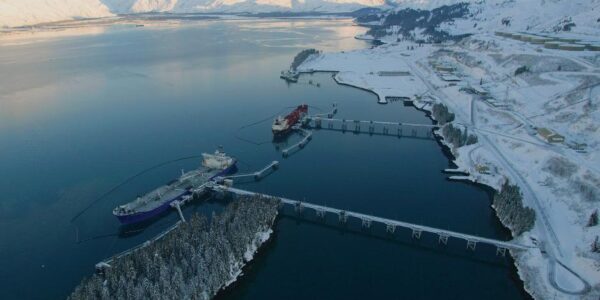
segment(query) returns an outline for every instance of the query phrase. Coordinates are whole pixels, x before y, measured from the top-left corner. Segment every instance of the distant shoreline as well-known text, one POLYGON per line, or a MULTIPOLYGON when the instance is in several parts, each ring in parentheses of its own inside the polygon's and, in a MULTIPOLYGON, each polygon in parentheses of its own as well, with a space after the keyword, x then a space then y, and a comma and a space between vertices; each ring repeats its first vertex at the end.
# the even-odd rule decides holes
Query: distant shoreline
POLYGON ((184 13, 180 14, 162 13, 153 13, 151 14, 127 14, 98 18, 90 18, 66 20, 13 27, 0 27, 0 47, 33 43, 50 39, 67 37, 102 34, 112 27, 121 26, 125 28, 161 28, 187 26, 203 21, 248 21, 255 20, 259 21, 268 19, 279 20, 342 20, 351 18, 350 14, 340 13, 277 13, 243 14, 208 13, 184 13))

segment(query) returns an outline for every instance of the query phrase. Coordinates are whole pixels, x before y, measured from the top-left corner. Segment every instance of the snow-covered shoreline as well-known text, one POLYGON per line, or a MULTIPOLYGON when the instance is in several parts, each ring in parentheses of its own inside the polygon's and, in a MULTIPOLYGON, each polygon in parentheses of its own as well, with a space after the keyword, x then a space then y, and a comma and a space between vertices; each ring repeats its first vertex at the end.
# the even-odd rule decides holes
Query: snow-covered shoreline
POLYGON ((223 286, 219 290, 219 292, 224 290, 234 283, 238 280, 240 276, 243 276, 243 268, 254 259, 254 257, 260 249, 271 237, 273 233, 272 227, 277 217, 277 214, 271 222, 270 226, 265 226, 264 230, 257 232, 251 244, 248 245, 243 257, 244 257, 244 260, 235 264, 231 266, 231 270, 230 271, 231 277, 229 281, 225 282, 223 286))
MULTIPOLYGON (((457 159, 459 155, 454 151, 454 146, 447 141, 444 136, 439 130, 435 130, 434 135, 440 146, 445 148, 446 151, 449 155, 448 159, 460 170, 467 170, 472 168, 472 165, 466 163, 462 160, 457 159)), ((325 72, 332 73, 334 81, 339 84, 356 88, 370 92, 374 94, 378 97, 378 104, 384 104, 388 102, 381 102, 381 96, 376 92, 366 86, 360 86, 353 83, 349 83, 338 77, 339 72, 331 70, 320 70, 316 71, 312 66, 315 66, 311 63, 311 69, 299 68, 300 74, 304 73, 308 74, 318 72, 325 72)), ((469 175, 465 176, 451 176, 448 178, 458 181, 467 181, 470 183, 492 188, 495 191, 499 191, 501 185, 497 182, 483 181, 469 175)), ((531 295, 535 295, 536 291, 531 288, 530 279, 525 277, 519 263, 517 262, 519 258, 517 253, 511 251, 511 256, 513 257, 519 278, 523 281, 525 290, 531 295)), ((432 116, 432 106, 425 103, 419 103, 417 100, 414 104, 416 109, 424 112, 427 117, 434 121, 438 121, 432 116)), ((503 222, 499 219, 506 229, 512 232, 508 225, 503 222)), ((496 208, 492 205, 491 206, 497 214, 496 208)))
MULTIPOLYGON (((443 135, 437 130, 433 133, 441 147, 445 147, 447 151, 452 157, 447 157, 451 162, 456 165, 458 169, 466 168, 467 169, 473 167, 468 164, 466 164, 462 161, 457 159, 457 155, 453 150, 453 145, 447 142, 443 135)), ((531 295, 535 295, 535 290, 531 288, 531 284, 527 284, 529 281, 527 277, 526 279, 518 261, 519 257, 513 252, 511 252, 511 256, 513 257, 519 278, 523 281, 525 290, 531 295)), ((460 181, 468 181, 471 183, 492 188, 496 191, 499 191, 499 185, 491 182, 486 182, 478 181, 477 179, 470 176, 450 176, 450 178, 460 181)), ((318 71, 321 72, 330 72, 334 74, 333 77, 337 84, 349 86, 374 93, 379 98, 378 103, 383 104, 378 93, 366 87, 347 83, 337 77, 337 71, 318 71)), ((431 120, 436 121, 432 114, 431 106, 425 105, 417 109, 423 111, 424 111, 431 120)), ((511 230, 508 226, 500 220, 499 221, 504 225, 506 229, 511 230)), ((315 71, 305 71, 301 73, 311 73, 315 71)), ((414 107, 418 107, 420 103, 416 102, 414 107)), ((492 206, 493 210, 497 213, 496 209, 492 206)))
MULTIPOLYGON (((536 115, 535 110, 515 113, 502 107, 495 107, 474 96, 470 96, 462 90, 489 76, 490 68, 484 55, 489 55, 484 51, 469 48, 485 41, 501 49, 503 41, 491 35, 477 35, 463 43, 440 45, 420 45, 407 41, 395 42, 379 47, 339 53, 326 53, 308 60, 297 69, 301 72, 334 71, 337 83, 353 86, 373 92, 382 100, 387 96, 411 98, 418 109, 431 112, 433 103, 444 103, 458 116, 452 124, 468 128, 481 139, 476 144, 459 147, 450 144, 438 133, 441 144, 449 148, 453 156, 452 161, 462 170, 468 170, 470 176, 456 178, 487 186, 498 190, 506 179, 520 186, 523 192, 526 206, 536 208, 537 220, 534 229, 514 238, 520 243, 532 245, 537 243, 541 250, 533 250, 522 253, 512 253, 520 277, 524 282, 524 289, 537 299, 556 297, 567 299, 594 298, 599 294, 600 270, 590 258, 595 254, 586 254, 587 241, 599 231, 597 227, 586 228, 579 225, 593 207, 593 203, 564 199, 542 182, 531 181, 532 173, 543 178, 545 172, 528 173, 537 169, 546 168, 546 157, 562 155, 577 161, 582 154, 563 154, 569 150, 553 145, 547 145, 537 137, 528 135, 522 125, 517 126, 523 119, 520 114, 536 115), (460 69, 460 78, 444 81, 444 72, 439 72, 434 69, 460 69), (507 124, 514 124, 508 128, 521 128, 517 134, 492 124, 507 124), (573 223, 566 223, 562 214, 568 211, 573 223), (584 214, 577 220, 571 211, 581 210, 584 214), (578 236, 585 234, 587 240, 574 240, 573 232, 578 236), (481 61, 471 67, 471 55, 481 61), (548 154, 528 156, 541 150, 547 150, 548 154), (457 62, 452 56, 460 56, 466 62, 457 62), (522 147, 532 148, 523 154, 522 147), (591 293, 585 285, 588 281, 591 286, 591 293), (520 163, 517 168, 513 165, 516 160, 520 163), (533 158, 534 164, 526 162, 533 158)), ((577 53, 552 51, 551 56, 565 56, 562 62, 587 60, 592 53, 577 53)), ((538 47, 519 44, 520 48, 511 51, 530 53, 543 56, 538 47)), ((488 85, 492 95, 497 97, 501 90, 494 85, 488 85)), ((594 163, 587 165, 580 165, 580 169, 588 167, 593 177, 594 163)), ((526 94, 525 83, 520 83, 521 93, 526 94)), ((495 50, 489 57, 496 57, 501 50, 495 50)), ((531 89, 537 89, 538 82, 533 82, 531 89)), ((572 80, 561 73, 563 81, 572 80)), ((580 68, 584 75, 590 73, 584 68, 580 68)), ((572 83, 570 88, 577 87, 578 83, 572 83)), ((535 98, 544 101, 543 95, 535 98)))
MULTIPOLYGON (((452 157, 448 159, 459 169, 465 168, 465 170, 472 169, 472 165, 462 160, 458 160, 459 154, 456 153, 453 145, 449 143, 441 132, 438 129, 434 134, 442 147, 445 147, 448 152, 452 157)), ((532 278, 528 278, 525 274, 529 273, 522 270, 526 267, 523 263, 519 263, 520 258, 520 253, 517 251, 509 251, 515 263, 517 274, 523 283, 526 292, 533 296, 537 294, 536 289, 531 287, 538 285, 532 285, 532 278)), ((467 181, 470 183, 491 188, 496 192, 500 192, 500 186, 498 181, 487 181, 470 175, 457 178, 458 181, 467 181)), ((493 209, 498 220, 506 229, 510 231, 514 239, 514 230, 504 221, 499 217, 499 213, 496 207, 491 203, 491 208, 493 209)), ((422 109, 428 112, 426 115, 435 121, 431 113, 431 106, 426 106, 422 109)), ((480 147, 480 145, 475 144, 469 147, 480 147)), ((539 296, 543 299, 544 293, 539 296)), ((519 239, 525 243, 525 239, 519 239)), ((456 176, 452 176, 448 179, 455 177, 456 176)))

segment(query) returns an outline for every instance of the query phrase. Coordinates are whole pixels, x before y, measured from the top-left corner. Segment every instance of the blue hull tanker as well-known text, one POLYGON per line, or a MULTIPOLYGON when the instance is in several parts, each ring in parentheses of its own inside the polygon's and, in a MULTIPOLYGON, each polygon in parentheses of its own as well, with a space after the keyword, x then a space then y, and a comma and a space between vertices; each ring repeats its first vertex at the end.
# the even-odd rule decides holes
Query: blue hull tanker
POLYGON ((194 190, 207 182, 219 177, 230 175, 237 171, 236 160, 226 155, 223 151, 218 150, 213 154, 202 153, 203 157, 202 166, 195 170, 184 173, 179 178, 144 195, 129 203, 116 207, 112 212, 122 224, 129 224, 141 222, 157 216, 171 208, 171 203, 175 201, 180 201, 193 197, 194 190))

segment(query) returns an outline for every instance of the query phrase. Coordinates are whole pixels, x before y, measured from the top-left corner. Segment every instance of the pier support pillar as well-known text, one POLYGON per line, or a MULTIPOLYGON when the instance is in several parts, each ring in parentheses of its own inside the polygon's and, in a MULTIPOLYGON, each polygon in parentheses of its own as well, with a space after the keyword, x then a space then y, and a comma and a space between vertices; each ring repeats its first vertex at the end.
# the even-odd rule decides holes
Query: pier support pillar
POLYGON ((320 118, 315 118, 315 127, 317 128, 321 128, 321 122, 322 122, 320 118))
POLYGON ((384 126, 383 129, 383 134, 386 135, 389 133, 388 128, 384 126))
POLYGON ((393 224, 386 224, 386 232, 393 234, 395 231, 396 226, 393 224))
POLYGON ((467 249, 474 250, 476 249, 476 246, 477 242, 476 241, 468 240, 467 241, 467 249))
POLYGON ((447 245, 448 240, 449 236, 444 234, 439 234, 438 239, 438 243, 443 243, 441 244, 447 245))
POLYGON ((401 127, 400 126, 398 129, 398 134, 397 132, 399 138, 400 136, 401 138, 403 131, 401 127))
POLYGON ((325 210, 320 209, 316 209, 315 212, 316 212, 316 216, 322 218, 326 217, 325 216, 325 212, 326 214, 325 210))
POLYGON ((500 256, 505 257, 506 251, 507 249, 503 247, 497 247, 496 251, 496 255, 502 255, 500 256))
POLYGON ((413 137, 416 137, 417 133, 416 129, 412 129, 411 133, 413 137))
POLYGON ((298 213, 302 213, 303 209, 302 202, 298 201, 294 206, 294 210, 298 213))
POLYGON ((363 227, 370 228, 371 224, 372 221, 369 219, 363 218, 361 224, 363 227))
POLYGON ((338 215, 338 219, 340 223, 346 223, 347 219, 347 217, 348 217, 346 212, 344 211, 340 211, 340 213, 338 215))
POLYGON ((342 120, 342 126, 341 124, 342 128, 341 126, 343 132, 345 132, 347 129, 347 127, 345 119, 342 120))
POLYGON ((413 228, 412 231, 412 238, 420 239, 422 232, 422 230, 416 229, 413 228))
POLYGON ((332 121, 329 121, 328 124, 328 128, 331 129, 333 128, 333 124, 332 121))

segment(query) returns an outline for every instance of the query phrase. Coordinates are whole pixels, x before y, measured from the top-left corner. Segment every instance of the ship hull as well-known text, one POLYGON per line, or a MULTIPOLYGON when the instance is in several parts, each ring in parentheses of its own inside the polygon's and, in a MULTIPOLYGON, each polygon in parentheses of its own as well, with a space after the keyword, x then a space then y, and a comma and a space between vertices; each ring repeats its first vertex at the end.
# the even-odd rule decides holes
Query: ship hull
POLYGON ((272 130, 272 131, 274 138, 282 138, 286 136, 291 131, 291 127, 287 127, 286 129, 280 130, 272 130))
POLYGON ((275 140, 277 140, 288 135, 293 127, 295 125, 305 117, 308 113, 308 106, 304 104, 299 106, 293 111, 284 118, 285 124, 284 126, 280 126, 281 122, 279 118, 275 120, 275 122, 272 127, 272 132, 275 140))
MULTIPOLYGON (((140 212, 132 214, 122 215, 116 215, 117 219, 119 220, 122 225, 127 225, 142 222, 153 218, 158 216, 171 208, 171 203, 177 200, 181 200, 185 196, 192 195, 192 191, 186 190, 177 196, 171 199, 167 200, 161 205, 151 210, 147 211, 140 212)), ((225 169, 212 176, 209 180, 212 180, 217 177, 229 175, 237 172, 236 161, 232 165, 225 169)))
POLYGON ((117 217, 121 224, 125 225, 142 222, 148 220, 157 216, 163 213, 172 207, 169 206, 173 201, 181 199, 181 197, 187 194, 192 194, 189 190, 180 195, 166 202, 152 210, 137 213, 133 214, 123 215, 118 215, 117 217))

